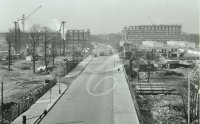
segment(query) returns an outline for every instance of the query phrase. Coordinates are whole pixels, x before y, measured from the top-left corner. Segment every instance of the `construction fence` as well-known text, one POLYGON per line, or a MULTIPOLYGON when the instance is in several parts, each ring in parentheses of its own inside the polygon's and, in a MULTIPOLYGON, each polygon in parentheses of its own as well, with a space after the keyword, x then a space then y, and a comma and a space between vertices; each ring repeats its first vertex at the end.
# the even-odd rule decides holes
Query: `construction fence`
POLYGON ((30 91, 31 92, 26 93, 21 99, 16 102, 13 102, 4 104, 3 109, 3 114, 4 124, 8 124, 10 123, 24 112, 30 108, 31 106, 32 105, 42 96, 56 84, 57 82, 56 78, 52 79, 54 80, 48 80, 48 82, 47 84, 45 80, 45 85, 42 85, 42 86, 30 91))

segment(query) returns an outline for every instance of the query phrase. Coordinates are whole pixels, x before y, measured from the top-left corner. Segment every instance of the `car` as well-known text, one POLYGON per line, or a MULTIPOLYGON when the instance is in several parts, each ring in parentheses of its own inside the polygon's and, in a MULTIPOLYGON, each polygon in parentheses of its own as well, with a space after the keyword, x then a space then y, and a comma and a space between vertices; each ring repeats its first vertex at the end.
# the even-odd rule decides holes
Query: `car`
POLYGON ((101 51, 100 56, 104 56, 104 52, 102 52, 101 51))

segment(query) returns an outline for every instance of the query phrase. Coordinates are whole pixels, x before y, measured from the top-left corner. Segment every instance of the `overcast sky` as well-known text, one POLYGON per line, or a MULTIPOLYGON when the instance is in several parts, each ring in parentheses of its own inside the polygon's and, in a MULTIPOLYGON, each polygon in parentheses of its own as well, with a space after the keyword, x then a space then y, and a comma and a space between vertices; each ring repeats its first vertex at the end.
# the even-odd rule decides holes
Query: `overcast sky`
POLYGON ((90 29, 93 34, 106 33, 116 33, 121 32, 124 26, 134 25, 151 24, 169 24, 182 24, 183 26, 182 31, 189 33, 198 33, 199 29, 199 0, 0 0, 0 31, 6 31, 10 28, 14 27, 13 22, 22 16, 22 14, 28 15, 30 13, 35 9, 41 5, 43 6, 25 21, 25 28, 27 31, 32 24, 39 24, 53 28, 54 30, 58 30, 61 21, 67 21, 66 28, 69 29, 90 29), (148 16, 151 18, 152 22, 149 20, 148 16))

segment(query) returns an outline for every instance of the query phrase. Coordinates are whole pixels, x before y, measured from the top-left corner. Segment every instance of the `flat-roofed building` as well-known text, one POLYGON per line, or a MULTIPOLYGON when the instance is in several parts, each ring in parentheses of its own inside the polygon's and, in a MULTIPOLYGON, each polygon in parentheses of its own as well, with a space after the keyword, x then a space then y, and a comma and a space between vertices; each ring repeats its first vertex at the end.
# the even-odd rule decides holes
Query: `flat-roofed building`
POLYGON ((143 46, 152 47, 156 47, 161 48, 165 46, 165 44, 161 42, 153 41, 143 41, 142 44, 143 46))
POLYGON ((138 44, 142 44, 142 41, 159 41, 164 42, 172 40, 179 41, 181 41, 181 37, 182 27, 181 25, 141 25, 137 26, 132 26, 126 27, 126 25, 122 31, 122 40, 132 42, 138 44))
POLYGON ((90 30, 88 29, 89 30, 84 31, 86 30, 67 30, 66 35, 66 39, 69 44, 77 45, 80 46, 84 47, 87 46, 90 40, 91 34, 90 30))
POLYGON ((196 48, 196 47, 194 42, 180 41, 167 41, 167 45, 171 47, 182 48, 189 48, 193 49, 196 48))

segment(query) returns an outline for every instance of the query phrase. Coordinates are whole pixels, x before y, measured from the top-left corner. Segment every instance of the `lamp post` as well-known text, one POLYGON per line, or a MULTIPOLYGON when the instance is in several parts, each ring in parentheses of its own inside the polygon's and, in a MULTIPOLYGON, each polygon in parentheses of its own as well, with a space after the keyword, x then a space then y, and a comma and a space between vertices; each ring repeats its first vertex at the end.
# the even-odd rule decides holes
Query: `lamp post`
MULTIPOLYGON (((50 102, 51 104, 51 98, 52 88, 50 88, 50 102)), ((51 87, 51 81, 50 83, 50 87, 51 87)))
POLYGON ((59 94, 61 94, 60 83, 60 77, 58 77, 59 81, 59 94))
POLYGON ((190 75, 188 75, 188 124, 190 124, 190 75))
POLYGON ((115 54, 114 56, 114 68, 115 66, 115 54))
POLYGON ((3 120, 3 83, 2 81, 1 90, 1 117, 2 115, 1 119, 1 123, 3 124, 4 123, 3 120))

